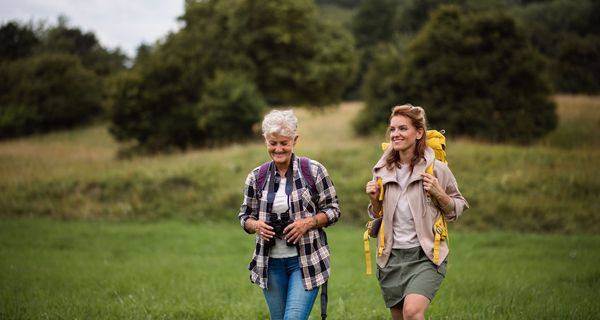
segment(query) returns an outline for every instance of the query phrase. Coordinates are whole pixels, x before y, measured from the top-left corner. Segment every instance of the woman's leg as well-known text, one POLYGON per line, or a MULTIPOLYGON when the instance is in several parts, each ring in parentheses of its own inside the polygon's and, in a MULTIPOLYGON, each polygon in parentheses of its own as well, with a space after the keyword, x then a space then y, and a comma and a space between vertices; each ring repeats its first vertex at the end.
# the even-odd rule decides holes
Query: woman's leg
POLYGON ((430 303, 430 299, 425 296, 420 294, 409 294, 405 297, 402 310, 403 320, 424 320, 426 311, 430 303))
POLYGON ((319 288, 315 288, 306 292, 303 283, 302 276, 302 272, 299 266, 298 259, 290 259, 290 263, 288 265, 288 270, 290 274, 288 286, 288 292, 284 319, 307 319, 312 309, 318 293, 319 288))
POLYGON ((288 276, 285 259, 278 259, 273 258, 269 259, 268 272, 268 280, 267 289, 262 289, 269 309, 270 319, 275 320, 279 320, 284 319, 284 312, 285 312, 289 278, 288 276))
POLYGON ((390 308, 391 314, 393 320, 403 320, 403 313, 402 306, 403 302, 401 302, 399 303, 393 307, 390 308))
POLYGON ((426 297, 422 295, 418 294, 408 294, 402 301, 390 309, 393 320, 408 320, 419 319, 417 320, 425 319, 425 314, 429 304, 430 304, 430 300, 426 297))

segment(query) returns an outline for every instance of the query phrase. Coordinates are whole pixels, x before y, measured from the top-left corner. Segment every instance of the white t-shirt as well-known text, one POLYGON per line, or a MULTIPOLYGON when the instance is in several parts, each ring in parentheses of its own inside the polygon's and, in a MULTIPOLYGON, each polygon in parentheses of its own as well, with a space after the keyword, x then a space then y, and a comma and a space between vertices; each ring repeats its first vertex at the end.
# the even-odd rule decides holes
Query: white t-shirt
MULTIPOLYGON (((275 196, 272 209, 272 213, 277 213, 279 218, 281 218, 281 213, 286 212, 289 206, 288 201, 288 197, 285 191, 286 189, 286 178, 281 178, 278 190, 275 196)), ((270 247, 269 256, 272 258, 284 258, 296 256, 298 255, 297 250, 295 246, 291 247, 286 245, 286 241, 282 239, 275 238, 275 245, 270 247)))
POLYGON ((407 197, 406 191, 411 173, 409 165, 403 165, 402 167, 396 170, 397 180, 400 184, 401 192, 394 214, 393 233, 394 242, 393 245, 393 249, 406 249, 416 247, 420 245, 418 240, 414 221, 407 197))

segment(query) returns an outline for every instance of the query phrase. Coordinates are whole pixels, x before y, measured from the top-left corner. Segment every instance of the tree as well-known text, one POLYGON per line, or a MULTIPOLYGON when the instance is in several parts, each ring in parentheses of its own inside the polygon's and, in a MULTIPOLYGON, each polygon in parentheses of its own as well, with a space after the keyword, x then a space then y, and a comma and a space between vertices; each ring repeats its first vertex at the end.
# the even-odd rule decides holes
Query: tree
POLYGON ((600 56, 598 39, 600 39, 600 28, 596 20, 600 13, 600 2, 589 0, 574 1, 562 0, 554 0, 541 3, 537 3, 513 10, 515 15, 521 22, 527 32, 535 47, 543 54, 549 58, 553 66, 551 75, 553 83, 558 91, 576 93, 595 93, 600 92, 600 66, 597 62, 600 56))
POLYGON ((216 70, 242 70, 255 83, 269 104, 305 104, 311 106, 324 106, 339 101, 342 92, 354 76, 356 60, 351 36, 340 27, 320 20, 317 8, 311 0, 290 1, 224 0, 214 0, 190 4, 183 18, 186 25, 182 32, 188 46, 194 46, 188 53, 194 56, 200 70, 211 77, 216 70))
POLYGON ((125 54, 119 49, 109 50, 101 46, 94 33, 90 32, 84 32, 80 29, 76 27, 68 27, 68 19, 64 16, 60 16, 58 25, 50 27, 43 31, 41 35, 40 51, 47 52, 67 53, 78 57, 85 68, 92 70, 99 76, 104 77, 124 69, 124 65, 127 58, 125 54))
MULTIPOLYGON (((522 31, 518 29, 514 20, 501 13, 464 13, 459 7, 445 6, 436 12, 411 44, 396 80, 402 91, 396 92, 396 100, 398 104, 406 102, 424 106, 427 110, 431 127, 445 129, 452 135, 465 135, 485 140, 498 141, 530 142, 555 128, 557 121, 555 106, 549 96, 551 92, 546 76, 546 66, 542 57, 531 47, 522 31)), ((384 112, 388 115, 390 106, 385 110, 372 109, 373 105, 368 105, 368 112, 384 112)))
POLYGON ((266 104, 256 87, 253 83, 234 73, 229 73, 218 72, 213 79, 209 81, 196 108, 198 123, 198 128, 211 144, 220 144, 246 140, 253 136, 248 134, 252 132, 253 125, 260 121, 262 113, 266 108, 266 104))
POLYGON ((374 46, 382 42, 387 42, 391 40, 394 32, 394 23, 396 12, 398 5, 396 1, 392 0, 371 0, 362 2, 352 24, 352 29, 356 42, 357 48, 365 50, 374 46))
POLYGON ((362 109, 353 124, 355 131, 361 135, 365 135, 373 131, 381 131, 382 127, 387 125, 391 107, 400 103, 397 99, 400 92, 404 92, 402 85, 398 78, 402 70, 403 58, 403 49, 391 43, 377 45, 374 55, 368 71, 365 77, 363 93, 367 107, 362 109))
POLYGON ((181 18, 185 26, 179 31, 171 34, 149 51, 145 51, 133 70, 137 75, 117 86, 112 112, 113 125, 111 131, 118 138, 124 140, 132 139, 148 149, 181 148, 227 142, 251 134, 247 119, 259 120, 248 115, 258 110, 262 100, 271 105, 293 104, 321 107, 338 102, 344 89, 353 77, 356 59, 351 36, 341 28, 320 21, 317 9, 312 1, 209 0, 205 1, 186 1, 186 12, 181 18), (221 127, 233 128, 238 121, 245 133, 226 137, 213 134, 218 131, 211 119, 219 119, 221 127), (234 109, 242 118, 232 115, 223 117, 234 109), (232 93, 219 93, 218 90, 232 90, 232 93), (154 126, 145 125, 150 118, 154 126), (136 92, 131 98, 127 98, 131 92, 136 92))
POLYGON ((83 68, 76 57, 63 54, 44 54, 10 63, 0 63, 0 120, 0 138, 7 138, 34 133, 46 132, 58 129, 67 128, 86 123, 100 112, 101 94, 96 75, 92 72, 83 68))
POLYGON ((15 22, 8 22, 0 27, 0 61, 5 60, 14 60, 31 56, 39 42, 38 38, 30 26, 23 26, 15 22))

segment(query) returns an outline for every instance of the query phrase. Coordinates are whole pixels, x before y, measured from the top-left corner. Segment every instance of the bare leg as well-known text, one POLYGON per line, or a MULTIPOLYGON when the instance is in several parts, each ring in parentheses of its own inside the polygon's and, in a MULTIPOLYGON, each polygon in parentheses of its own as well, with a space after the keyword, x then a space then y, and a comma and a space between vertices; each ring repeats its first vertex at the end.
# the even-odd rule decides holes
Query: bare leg
POLYGON ((390 308, 391 313, 392 317, 393 320, 404 320, 403 315, 403 307, 402 307, 404 300, 402 301, 396 305, 390 308))
POLYGON ((426 297, 422 295, 418 294, 410 294, 405 297, 403 307, 401 310, 402 312, 402 319, 409 320, 424 320, 426 311, 431 301, 426 297))

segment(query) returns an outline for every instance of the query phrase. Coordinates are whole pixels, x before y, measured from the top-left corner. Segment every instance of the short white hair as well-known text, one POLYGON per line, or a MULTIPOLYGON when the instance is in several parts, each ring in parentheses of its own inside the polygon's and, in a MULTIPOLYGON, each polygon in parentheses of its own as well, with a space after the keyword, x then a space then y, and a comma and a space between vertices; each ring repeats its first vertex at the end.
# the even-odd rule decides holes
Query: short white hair
POLYGON ((298 122, 297 118, 294 114, 292 110, 273 110, 264 117, 262 124, 262 129, 263 135, 266 139, 268 136, 279 135, 291 138, 295 138, 298 122))

